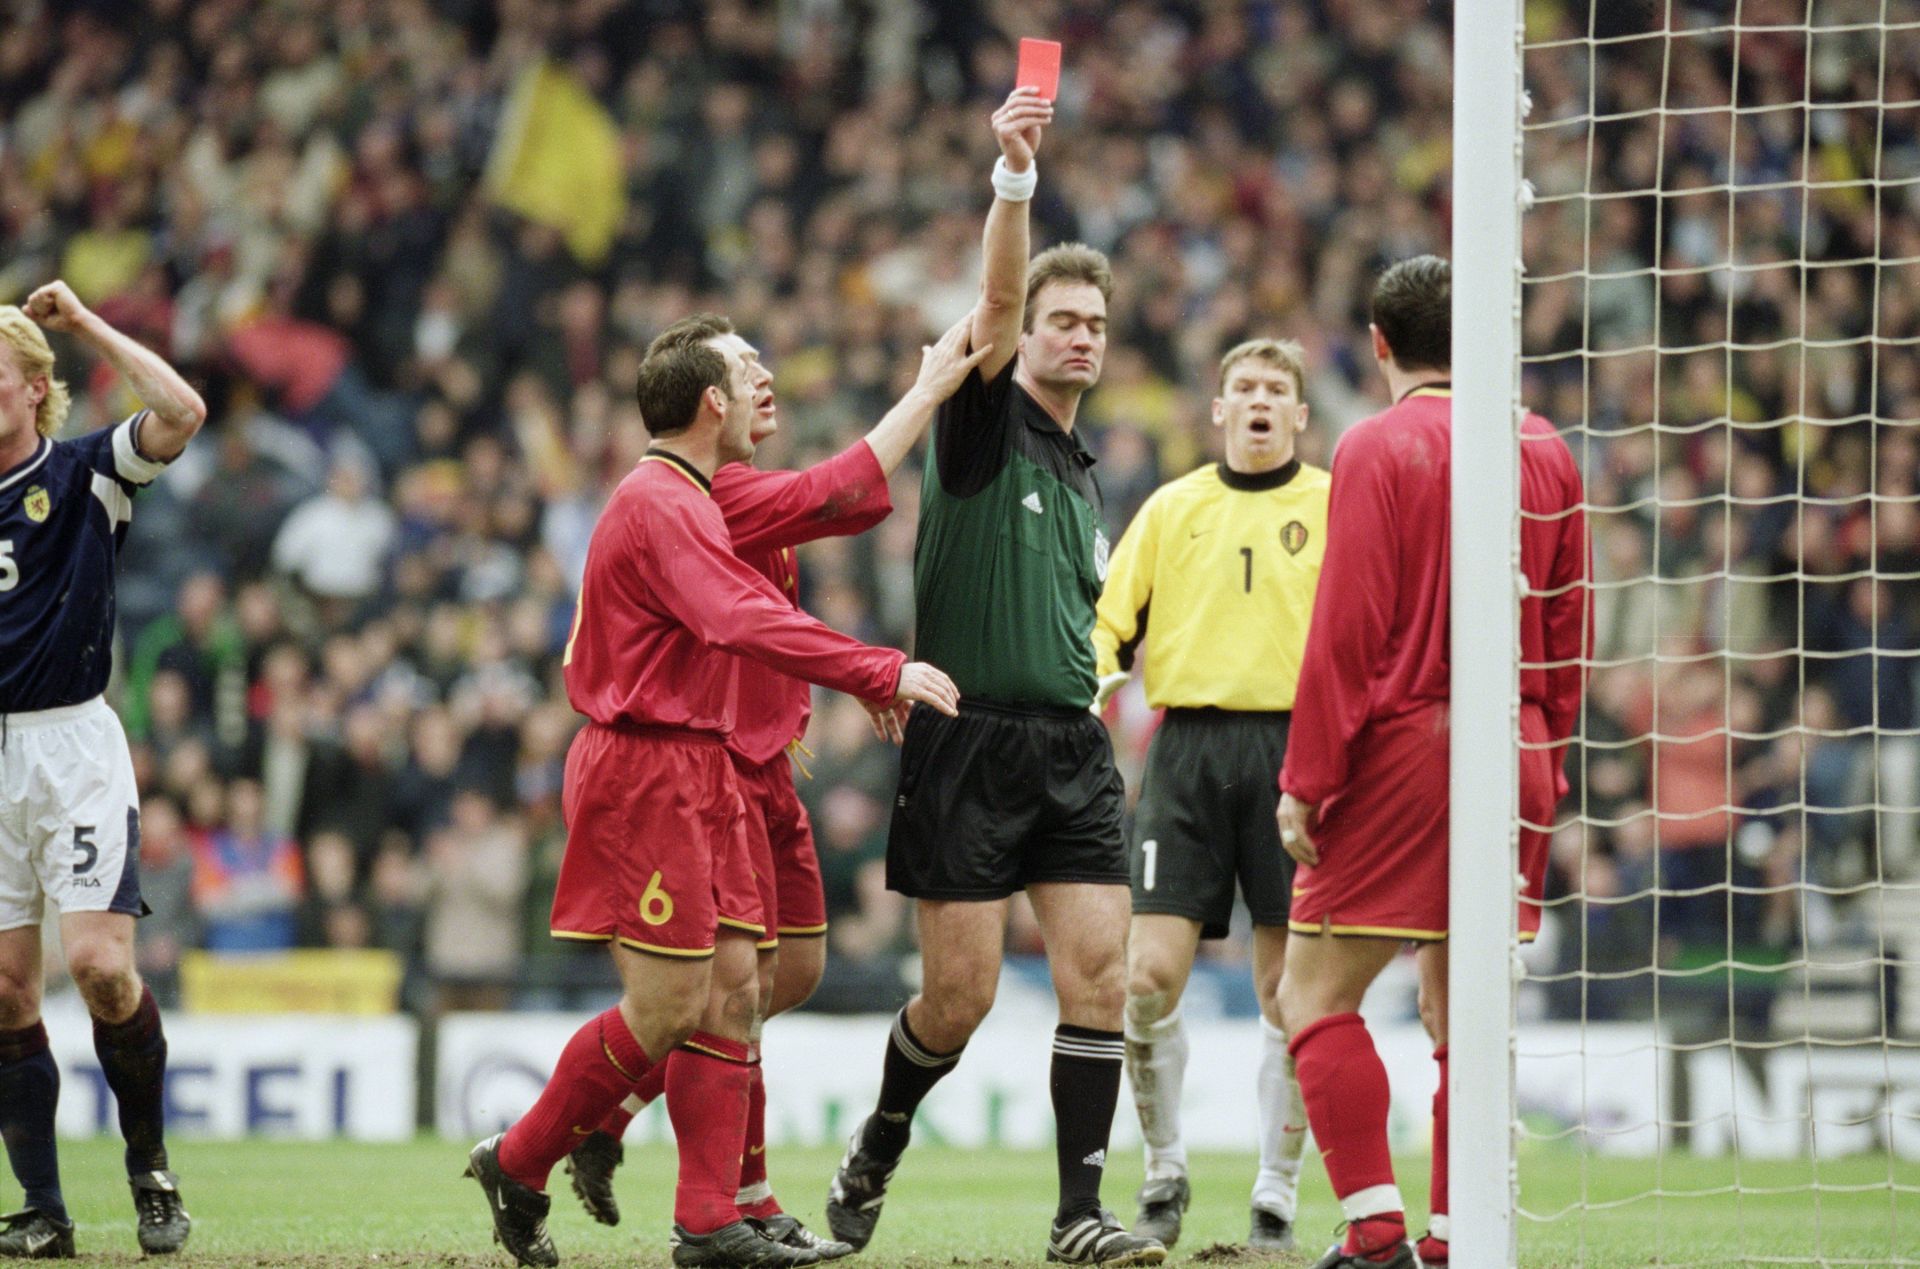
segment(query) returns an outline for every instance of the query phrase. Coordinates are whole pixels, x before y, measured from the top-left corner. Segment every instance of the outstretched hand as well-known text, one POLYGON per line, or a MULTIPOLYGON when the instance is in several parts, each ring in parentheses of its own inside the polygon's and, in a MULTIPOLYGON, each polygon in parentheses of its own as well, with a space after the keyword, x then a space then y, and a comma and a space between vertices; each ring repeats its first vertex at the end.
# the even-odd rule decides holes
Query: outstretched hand
POLYGON ((895 695, 894 705, 911 702, 926 704, 949 716, 957 716, 958 688, 945 673, 930 664, 921 662, 908 662, 902 667, 895 695))
POLYGON ((1014 172, 1025 172, 1032 164, 1039 148, 1044 128, 1053 121, 1053 103, 1042 98, 1037 88, 1029 86, 1014 89, 1005 102, 992 116, 992 127, 1008 166, 1014 172))
POLYGON ((947 399, 992 350, 994 345, 988 343, 970 353, 966 353, 966 345, 972 329, 974 311, 970 311, 933 345, 923 346, 921 364, 914 389, 940 402, 947 399))

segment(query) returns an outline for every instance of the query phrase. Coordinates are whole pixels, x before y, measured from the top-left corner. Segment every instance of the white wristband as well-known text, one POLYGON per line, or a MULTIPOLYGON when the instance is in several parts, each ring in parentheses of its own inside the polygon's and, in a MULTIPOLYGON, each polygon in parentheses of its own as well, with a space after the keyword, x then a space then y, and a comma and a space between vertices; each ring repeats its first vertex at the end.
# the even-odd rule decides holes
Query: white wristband
POLYGON ((1031 199, 1037 187, 1038 176, 1037 163, 1031 164, 1025 172, 1014 172, 1008 167, 1005 156, 997 159, 992 172, 991 182, 997 197, 1008 202, 1025 202, 1031 199))

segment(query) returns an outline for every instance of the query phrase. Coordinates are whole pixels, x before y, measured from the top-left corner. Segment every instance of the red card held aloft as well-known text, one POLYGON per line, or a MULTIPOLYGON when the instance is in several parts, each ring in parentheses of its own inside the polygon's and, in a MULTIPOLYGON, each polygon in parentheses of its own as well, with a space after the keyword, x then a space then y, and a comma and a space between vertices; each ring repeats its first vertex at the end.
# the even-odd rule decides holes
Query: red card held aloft
POLYGON ((1019 41, 1019 50, 1016 86, 1037 88, 1042 100, 1051 101, 1056 98, 1061 70, 1062 46, 1056 41, 1024 38, 1019 41))

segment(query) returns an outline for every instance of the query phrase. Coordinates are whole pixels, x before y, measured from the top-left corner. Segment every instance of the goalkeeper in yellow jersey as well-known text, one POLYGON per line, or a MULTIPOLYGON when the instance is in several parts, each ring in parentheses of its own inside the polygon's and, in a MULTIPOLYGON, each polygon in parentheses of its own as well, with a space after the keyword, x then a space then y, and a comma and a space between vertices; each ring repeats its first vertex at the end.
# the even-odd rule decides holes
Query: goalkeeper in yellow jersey
POLYGON ((1294 448, 1308 417, 1301 347, 1291 342, 1256 340, 1236 346, 1223 357, 1212 418, 1224 432, 1226 459, 1163 486, 1142 507, 1113 553, 1093 632, 1103 704, 1124 680, 1144 643, 1146 700, 1166 715, 1151 744, 1131 842, 1132 903, 1125 1030, 1126 1064, 1146 1141, 1147 1171, 1134 1232, 1174 1246, 1190 1193, 1178 1112, 1187 1056, 1180 1006, 1200 939, 1226 935, 1237 881, 1254 921, 1253 972, 1262 1011, 1262 1055, 1258 1078, 1260 1169, 1253 1191, 1250 1245, 1259 1252, 1290 1250, 1306 1117, 1274 999, 1285 956, 1294 864, 1277 838, 1276 784, 1324 551, 1330 479, 1326 471, 1300 463, 1294 448))

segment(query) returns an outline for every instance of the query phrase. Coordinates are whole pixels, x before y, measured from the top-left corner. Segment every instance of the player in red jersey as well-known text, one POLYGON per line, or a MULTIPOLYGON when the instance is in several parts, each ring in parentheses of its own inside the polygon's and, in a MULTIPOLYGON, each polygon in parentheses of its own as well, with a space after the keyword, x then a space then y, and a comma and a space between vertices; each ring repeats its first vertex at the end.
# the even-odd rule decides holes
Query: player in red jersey
POLYGON ((717 467, 751 455, 752 377, 744 360, 704 344, 669 349, 643 362, 635 392, 655 443, 614 493, 593 533, 572 634, 563 657, 569 700, 589 721, 569 749, 563 803, 569 836, 551 917, 554 936, 610 943, 623 988, 620 1004, 591 1020, 570 1040, 538 1101, 511 1129, 474 1147, 469 1167, 488 1197, 497 1239, 523 1264, 554 1265, 559 1259, 545 1228, 550 1169, 670 1052, 686 1044, 667 1074, 683 1166, 675 1203, 677 1265, 794 1265, 818 1258, 773 1242, 739 1216, 736 1204, 756 996, 754 944, 767 930, 748 855, 744 806, 724 744, 734 727, 739 654, 861 698, 875 709, 913 700, 954 712, 958 693, 939 670, 837 634, 801 612, 734 554, 709 484, 717 467))
MULTIPOLYGON (((826 903, 810 823, 795 791, 789 752, 804 734, 812 705, 808 683, 754 661, 741 660, 737 724, 727 743, 746 804, 755 873, 771 929, 759 945, 759 1023, 806 1001, 825 970, 826 903)), ((869 433, 840 454, 803 471, 759 471, 747 463, 727 464, 716 471, 712 487, 737 553, 798 607, 797 546, 825 537, 858 534, 880 522, 892 509, 887 480, 925 433, 936 409, 991 348, 966 353, 970 315, 927 350, 915 385, 869 433)), ((756 1047, 738 1206, 778 1241, 834 1259, 854 1251, 848 1244, 821 1238, 781 1209, 768 1182, 764 1127, 765 1089, 756 1047)), ((623 1157, 620 1139, 635 1113, 662 1091, 665 1073, 658 1069, 569 1154, 568 1168, 574 1190, 593 1218, 611 1226, 620 1220, 611 1177, 623 1157)), ((742 358, 749 367, 754 414, 751 438, 757 447, 779 428, 771 376, 755 349, 723 317, 701 316, 678 323, 657 337, 650 352, 678 343, 704 343, 742 358)), ((879 734, 898 740, 899 722, 889 709, 874 713, 879 734)))
MULTIPOLYGON (((1396 405, 1350 429, 1335 452, 1324 577, 1310 630, 1281 782, 1281 840, 1300 864, 1290 917, 1290 947, 1278 994, 1309 1118, 1348 1226, 1344 1241, 1314 1267, 1446 1264, 1448 822, 1451 344, 1449 264, 1424 255, 1389 268, 1372 293, 1373 347, 1396 405), (1386 1073, 1358 1011, 1367 987, 1407 941, 1418 942, 1421 1016, 1435 1043, 1441 1086, 1434 1102, 1432 1223, 1415 1256, 1388 1153, 1386 1073)), ((1522 674, 1520 815, 1527 824, 1547 824, 1566 785, 1557 758, 1577 719, 1589 627, 1585 588, 1587 552, 1580 477, 1568 449, 1547 421, 1531 414, 1523 423, 1521 564, 1532 584, 1521 604, 1521 650, 1529 669, 1522 674)), ((1547 835, 1522 831, 1519 866, 1526 879, 1519 921, 1524 934, 1538 930, 1547 835)))

